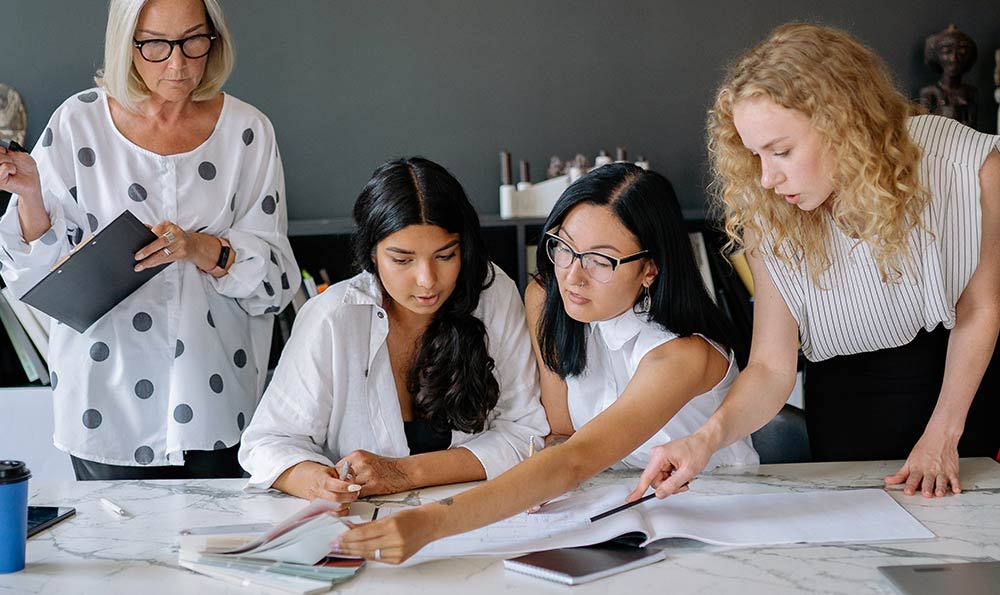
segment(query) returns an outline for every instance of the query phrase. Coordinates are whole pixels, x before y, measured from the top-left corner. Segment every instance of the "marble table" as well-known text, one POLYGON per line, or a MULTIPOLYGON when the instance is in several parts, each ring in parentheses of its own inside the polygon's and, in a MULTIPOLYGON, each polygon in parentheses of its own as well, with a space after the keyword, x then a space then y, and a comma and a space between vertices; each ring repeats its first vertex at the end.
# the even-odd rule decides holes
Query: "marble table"
MULTIPOLYGON (((187 571, 177 565, 176 538, 179 529, 198 526, 275 521, 305 505, 301 500, 273 493, 246 494, 241 480, 193 480, 189 481, 31 482, 30 502, 37 505, 73 505, 78 516, 30 539, 27 548, 28 567, 22 572, 0 576, 0 593, 90 594, 254 593, 187 571), (121 519, 99 506, 101 497, 112 499, 134 515, 121 519)), ((962 459, 961 476, 965 492, 936 500, 905 496, 897 489, 889 493, 938 537, 929 541, 726 549, 685 540, 662 540, 669 554, 663 562, 571 589, 574 595, 612 592, 681 594, 686 593, 799 593, 890 594, 896 592, 875 568, 882 565, 1000 560, 1000 464, 988 459, 962 459)), ((337 587, 339 593, 468 594, 472 589, 479 595, 511 592, 568 593, 568 587, 505 571, 498 558, 467 558, 434 561, 404 569, 372 563, 356 578, 337 587)), ((725 470, 700 477, 691 487, 695 494, 740 494, 880 487, 884 476, 898 469, 899 462, 880 462, 773 465, 725 470)), ((589 486, 617 482, 633 486, 637 473, 607 472, 595 478, 589 486)), ((395 498, 401 505, 418 503, 421 493, 395 498)), ((363 515, 371 503, 361 503, 357 512, 363 515)))

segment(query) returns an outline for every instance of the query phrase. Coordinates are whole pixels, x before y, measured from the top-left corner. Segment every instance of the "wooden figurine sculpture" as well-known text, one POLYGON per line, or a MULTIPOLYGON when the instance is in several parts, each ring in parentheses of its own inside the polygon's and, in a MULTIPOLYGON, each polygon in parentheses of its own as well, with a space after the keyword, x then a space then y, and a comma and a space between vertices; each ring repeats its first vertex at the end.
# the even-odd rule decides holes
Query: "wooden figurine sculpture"
POLYGON ((961 83, 961 76, 970 69, 977 57, 977 46, 970 37, 951 24, 948 28, 927 38, 925 45, 925 63, 940 68, 942 72, 941 80, 920 90, 920 104, 931 113, 953 118, 971 127, 976 126, 976 87, 961 83))

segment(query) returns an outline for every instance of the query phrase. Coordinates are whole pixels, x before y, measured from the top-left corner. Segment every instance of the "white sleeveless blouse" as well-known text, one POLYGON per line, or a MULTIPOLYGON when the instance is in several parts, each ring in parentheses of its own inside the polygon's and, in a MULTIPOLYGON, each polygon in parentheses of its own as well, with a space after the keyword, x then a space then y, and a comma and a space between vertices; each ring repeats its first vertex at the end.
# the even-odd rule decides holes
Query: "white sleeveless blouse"
MULTIPOLYGON (((583 374, 567 378, 567 403, 573 427, 576 431, 614 403, 634 375, 643 357, 653 349, 679 336, 650 321, 628 309, 624 314, 610 320, 587 324, 587 364, 583 374)), ((719 406, 738 375, 738 369, 732 354, 710 340, 709 343, 727 357, 729 366, 725 377, 709 391, 693 398, 658 431, 614 468, 645 469, 652 447, 689 435, 701 427, 719 406)), ((705 471, 721 465, 751 465, 760 462, 748 436, 714 453, 705 471)))
POLYGON ((997 147, 1000 137, 981 133, 950 119, 938 116, 915 116, 908 121, 909 134, 922 150, 919 172, 920 181, 933 196, 922 217, 926 230, 916 227, 911 234, 910 245, 919 278, 909 273, 897 282, 884 283, 868 245, 849 238, 828 218, 827 239, 833 265, 820 276, 820 288, 813 284, 806 266, 790 268, 775 255, 772 238, 765 237, 760 251, 769 275, 798 324, 803 353, 811 361, 901 346, 913 340, 921 328, 931 331, 942 322, 946 328, 954 328, 956 303, 978 265, 982 232, 979 171, 990 151, 997 147))

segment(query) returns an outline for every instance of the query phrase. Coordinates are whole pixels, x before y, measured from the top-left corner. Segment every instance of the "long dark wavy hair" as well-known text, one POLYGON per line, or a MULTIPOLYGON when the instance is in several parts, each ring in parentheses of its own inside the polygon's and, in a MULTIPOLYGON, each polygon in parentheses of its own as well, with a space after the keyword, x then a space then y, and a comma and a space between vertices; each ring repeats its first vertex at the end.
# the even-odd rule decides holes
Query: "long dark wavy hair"
POLYGON ((495 363, 488 351, 488 339, 484 323, 472 314, 478 305, 481 292, 493 284, 494 272, 488 257, 478 217, 460 183, 442 166, 422 157, 409 157, 386 162, 377 168, 356 201, 354 208, 355 232, 353 248, 356 265, 379 278, 374 256, 378 243, 391 234, 411 225, 433 225, 459 235, 461 266, 454 291, 438 310, 422 337, 407 378, 407 387, 413 397, 413 406, 416 417, 428 421, 436 431, 456 430, 468 433, 480 432, 485 429, 489 415, 499 400, 499 384, 493 373, 495 363))
MULTIPOLYGON (((696 264, 677 198, 670 182, 663 176, 626 163, 614 163, 598 168, 573 183, 556 202, 545 224, 545 230, 551 230, 561 225, 568 212, 579 204, 590 204, 609 207, 623 225, 636 236, 641 248, 649 251, 649 256, 659 272, 649 289, 651 305, 647 318, 681 337, 699 333, 722 345, 729 345, 729 328, 723 316, 709 295, 696 264)), ((536 330, 543 360, 548 368, 563 378, 582 374, 586 367, 586 345, 585 324, 571 318, 565 311, 552 264, 543 248, 537 252, 537 281, 546 289, 543 310, 536 330)))

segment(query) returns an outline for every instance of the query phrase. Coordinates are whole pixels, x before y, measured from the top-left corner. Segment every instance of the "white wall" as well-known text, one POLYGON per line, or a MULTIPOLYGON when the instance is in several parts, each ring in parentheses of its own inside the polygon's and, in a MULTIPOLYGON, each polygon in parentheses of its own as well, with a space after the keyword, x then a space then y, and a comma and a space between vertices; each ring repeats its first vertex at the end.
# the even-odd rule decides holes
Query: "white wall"
POLYGON ((52 390, 48 387, 30 387, 26 388, 0 388, 0 409, 3 413, 0 419, 0 458, 25 461, 32 474, 32 481, 74 480, 74 476, 69 456, 52 445, 53 421, 52 390))

